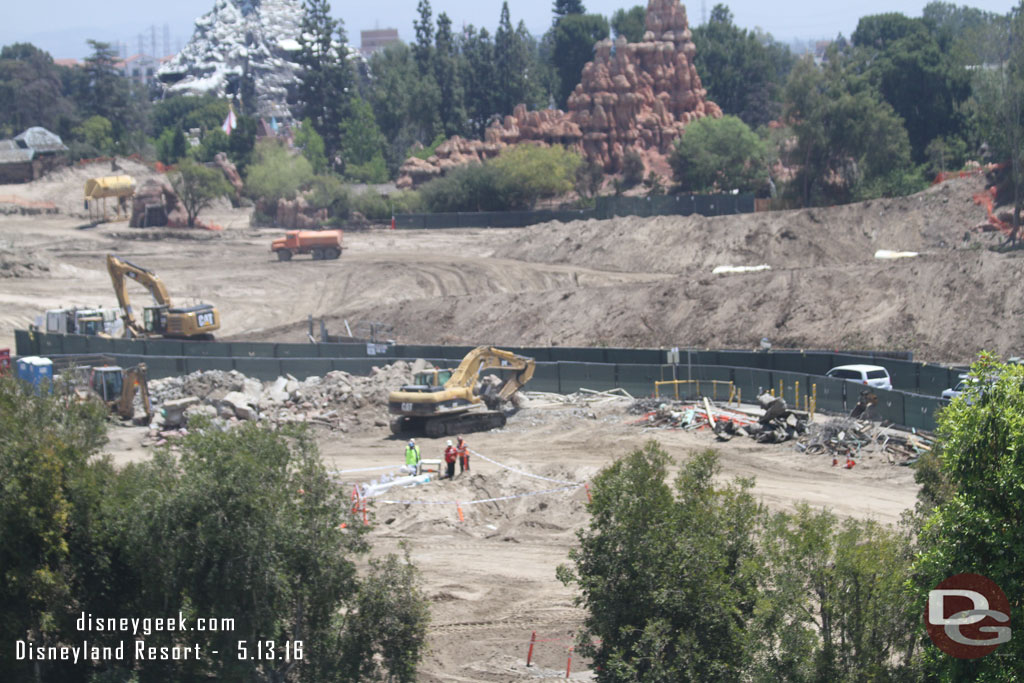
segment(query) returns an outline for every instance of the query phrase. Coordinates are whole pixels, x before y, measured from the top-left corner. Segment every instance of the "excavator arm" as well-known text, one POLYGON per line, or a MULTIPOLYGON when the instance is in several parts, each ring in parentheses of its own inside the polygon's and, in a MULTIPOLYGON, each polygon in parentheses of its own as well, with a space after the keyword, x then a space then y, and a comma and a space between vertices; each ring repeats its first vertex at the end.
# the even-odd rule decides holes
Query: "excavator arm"
POLYGON ((158 276, 149 270, 120 259, 112 254, 107 254, 107 266, 119 304, 123 312, 123 317, 125 328, 132 336, 137 337, 145 336, 145 329, 136 321, 127 290, 127 277, 145 286, 158 305, 170 307, 171 301, 166 289, 158 276))
POLYGON ((118 414, 123 418, 128 419, 132 418, 134 414, 133 404, 135 395, 139 393, 147 420, 151 419, 153 414, 147 379, 147 367, 143 362, 138 365, 125 371, 121 395, 116 406, 118 414))
POLYGON ((509 398, 532 378, 536 362, 531 358, 523 356, 491 346, 481 346, 470 352, 463 360, 445 385, 445 389, 460 388, 473 388, 483 370, 495 368, 521 371, 504 383, 496 398, 503 401, 509 398))

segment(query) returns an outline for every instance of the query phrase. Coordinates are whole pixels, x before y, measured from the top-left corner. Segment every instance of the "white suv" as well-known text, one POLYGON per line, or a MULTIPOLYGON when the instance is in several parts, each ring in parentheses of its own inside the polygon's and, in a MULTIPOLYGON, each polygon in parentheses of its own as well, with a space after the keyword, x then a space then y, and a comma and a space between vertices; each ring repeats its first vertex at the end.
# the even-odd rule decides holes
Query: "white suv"
POLYGON ((840 366, 831 369, 827 372, 826 376, 855 382, 883 390, 893 390, 889 372, 883 366, 856 364, 840 366))

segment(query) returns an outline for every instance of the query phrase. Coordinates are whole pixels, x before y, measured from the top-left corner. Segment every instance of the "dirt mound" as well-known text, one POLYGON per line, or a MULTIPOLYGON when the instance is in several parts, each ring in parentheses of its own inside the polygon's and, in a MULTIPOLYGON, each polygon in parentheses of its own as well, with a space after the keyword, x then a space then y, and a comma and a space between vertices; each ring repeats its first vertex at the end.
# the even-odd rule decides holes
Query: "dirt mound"
MULTIPOLYGON (((24 202, 53 204, 61 214, 79 217, 88 217, 88 212, 84 206, 84 187, 87 180, 97 177, 126 174, 135 178, 137 188, 148 178, 162 177, 147 165, 128 159, 119 158, 115 161, 120 170, 112 170, 110 162, 99 162, 82 165, 76 165, 59 168, 32 182, 23 184, 0 185, 0 195, 8 195, 18 198, 24 202)), ((115 202, 109 206, 113 208, 115 202)))
POLYGON ((52 268, 53 264, 47 257, 23 248, 18 248, 0 243, 0 279, 11 278, 39 278, 53 275, 52 268))
POLYGON ((715 266, 768 264, 773 268, 793 268, 871 262, 877 249, 935 252, 963 247, 980 238, 976 234, 964 242, 964 233, 986 216, 972 199, 983 188, 984 178, 980 176, 951 180, 912 196, 832 207, 718 217, 688 216, 664 216, 653 218, 623 217, 607 221, 590 220, 564 224, 545 224, 524 229, 523 234, 512 237, 498 253, 530 262, 563 263, 626 272, 690 273, 696 271, 710 273, 715 266))

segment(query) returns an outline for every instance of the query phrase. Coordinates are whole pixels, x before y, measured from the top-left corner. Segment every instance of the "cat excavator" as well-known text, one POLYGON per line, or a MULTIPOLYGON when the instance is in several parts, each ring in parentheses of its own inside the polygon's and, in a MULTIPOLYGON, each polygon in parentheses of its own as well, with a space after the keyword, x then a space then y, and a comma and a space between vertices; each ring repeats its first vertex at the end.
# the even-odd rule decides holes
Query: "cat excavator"
POLYGON ((420 432, 431 438, 503 427, 507 416, 498 408, 532 378, 535 368, 534 359, 490 346, 480 346, 469 352, 455 370, 433 369, 416 374, 415 384, 403 386, 389 395, 389 412, 395 416, 390 425, 393 433, 420 432), (518 371, 498 386, 480 382, 480 373, 488 369, 496 369, 518 371))
POLYGON ((219 329, 219 315, 216 308, 208 303, 185 308, 173 307, 166 289, 159 277, 150 270, 123 260, 112 254, 107 254, 107 266, 124 320, 125 336, 132 338, 143 338, 157 336, 191 339, 213 339, 212 332, 219 329), (137 321, 127 292, 127 278, 138 282, 148 289, 157 305, 144 307, 142 325, 137 321))
POLYGON ((90 369, 89 387, 110 409, 124 419, 131 419, 134 414, 134 399, 137 393, 141 396, 142 405, 147 421, 153 416, 153 410, 147 380, 147 367, 143 362, 136 366, 126 369, 119 366, 101 366, 90 369))

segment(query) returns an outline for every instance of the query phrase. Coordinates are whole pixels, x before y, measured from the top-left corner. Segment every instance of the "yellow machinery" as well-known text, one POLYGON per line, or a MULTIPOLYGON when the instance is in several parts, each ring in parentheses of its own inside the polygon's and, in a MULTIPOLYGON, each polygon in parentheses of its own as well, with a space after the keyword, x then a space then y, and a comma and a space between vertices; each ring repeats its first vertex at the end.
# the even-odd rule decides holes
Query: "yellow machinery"
POLYGON ((124 369, 118 366, 104 366, 92 368, 89 380, 90 389, 113 411, 124 419, 131 419, 134 415, 133 403, 136 392, 140 394, 147 421, 152 417, 152 406, 147 381, 147 367, 141 363, 135 367, 124 369))
POLYGON ((507 419, 498 408, 533 377, 535 366, 533 359, 489 346, 480 346, 468 353, 455 370, 429 370, 416 375, 416 384, 404 386, 389 394, 389 411, 396 416, 391 423, 393 434, 408 431, 423 432, 430 437, 491 429, 503 426, 507 419), (519 371, 497 387, 478 388, 480 373, 488 369, 501 369, 519 371))
POLYGON ((84 190, 85 204, 89 212, 90 220, 95 223, 103 222, 109 220, 107 212, 107 198, 114 198, 114 220, 127 220, 130 216, 131 208, 128 201, 134 196, 135 188, 135 180, 130 176, 124 175, 93 178, 86 181, 84 190))
POLYGON ((107 266, 122 313, 126 336, 134 338, 157 336, 198 339, 212 339, 212 332, 219 329, 219 315, 216 308, 209 304, 200 304, 186 308, 173 308, 165 287, 159 277, 151 271, 108 254, 107 266), (143 324, 139 324, 135 317, 127 292, 127 279, 131 279, 147 287, 157 305, 144 308, 143 324))

